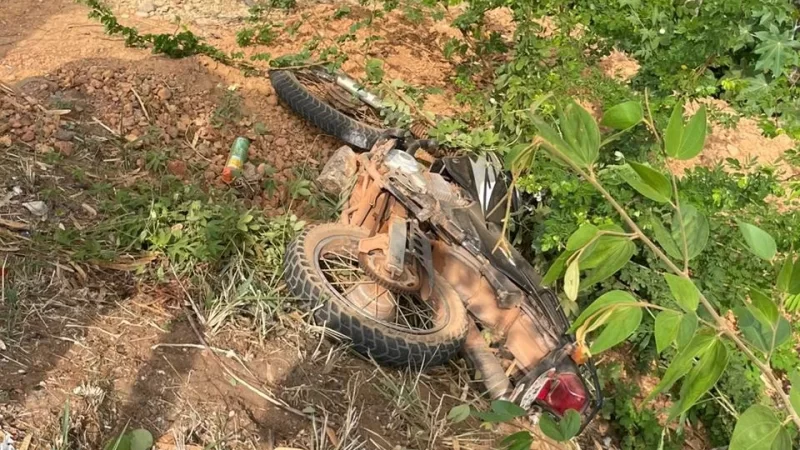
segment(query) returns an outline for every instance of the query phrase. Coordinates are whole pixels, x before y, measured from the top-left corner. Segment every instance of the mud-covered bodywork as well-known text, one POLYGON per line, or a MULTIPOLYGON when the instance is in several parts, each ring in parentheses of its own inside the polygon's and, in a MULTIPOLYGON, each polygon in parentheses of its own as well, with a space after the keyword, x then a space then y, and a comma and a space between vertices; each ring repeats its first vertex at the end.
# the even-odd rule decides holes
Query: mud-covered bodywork
POLYGON ((369 154, 361 155, 359 177, 341 219, 342 223, 364 227, 391 247, 392 238, 389 224, 395 224, 397 216, 407 223, 405 263, 418 265, 427 283, 421 288, 429 290, 433 274, 441 277, 456 290, 474 322, 466 337, 464 348, 482 375, 488 392, 494 397, 512 400, 526 408, 538 408, 562 415, 566 409, 579 409, 587 423, 599 408, 601 397, 595 372, 590 360, 577 362, 574 340, 567 332, 569 324, 553 292, 541 286, 541 278, 527 260, 512 246, 502 239, 501 231, 507 205, 518 206, 511 184, 499 161, 493 157, 456 157, 437 160, 429 167, 424 167, 396 139, 380 140, 369 154))

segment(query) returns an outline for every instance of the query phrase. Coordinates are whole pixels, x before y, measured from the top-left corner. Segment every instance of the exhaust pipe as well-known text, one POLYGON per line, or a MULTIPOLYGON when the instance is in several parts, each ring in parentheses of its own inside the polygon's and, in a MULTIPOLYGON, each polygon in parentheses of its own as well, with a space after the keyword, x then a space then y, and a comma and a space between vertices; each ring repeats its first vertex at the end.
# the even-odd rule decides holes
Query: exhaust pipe
POLYGON ((511 383, 498 359, 495 356, 480 333, 475 324, 471 322, 466 338, 464 349, 468 357, 474 366, 481 374, 485 387, 492 399, 506 399, 511 390, 511 383))

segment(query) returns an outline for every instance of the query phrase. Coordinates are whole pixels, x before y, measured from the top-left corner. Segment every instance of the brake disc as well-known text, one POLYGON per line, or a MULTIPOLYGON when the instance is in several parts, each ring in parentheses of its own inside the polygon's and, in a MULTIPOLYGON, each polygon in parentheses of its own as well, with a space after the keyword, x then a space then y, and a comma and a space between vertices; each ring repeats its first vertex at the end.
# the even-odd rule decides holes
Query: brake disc
POLYGON ((407 262, 404 266, 403 272, 397 277, 392 277, 390 273, 386 270, 386 256, 382 251, 378 250, 365 254, 363 253, 359 255, 359 265, 364 271, 374 282, 392 292, 397 293, 411 293, 418 292, 422 286, 418 265, 415 261, 411 263, 407 262))

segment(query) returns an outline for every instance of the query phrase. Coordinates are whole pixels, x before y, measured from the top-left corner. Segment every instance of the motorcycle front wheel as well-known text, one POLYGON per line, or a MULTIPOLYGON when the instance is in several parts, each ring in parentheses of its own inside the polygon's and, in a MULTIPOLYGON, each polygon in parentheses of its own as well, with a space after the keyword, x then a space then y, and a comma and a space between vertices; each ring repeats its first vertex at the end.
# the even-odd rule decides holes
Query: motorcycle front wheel
POLYGON ((300 300, 308 300, 317 305, 314 314, 317 322, 349 338, 355 350, 383 365, 425 367, 441 364, 456 356, 462 347, 468 328, 469 318, 458 294, 445 280, 437 276, 430 297, 425 301, 416 293, 394 293, 374 281, 359 265, 358 242, 369 236, 369 232, 357 227, 338 224, 325 224, 308 228, 288 246, 285 261, 285 278, 291 293, 300 300))

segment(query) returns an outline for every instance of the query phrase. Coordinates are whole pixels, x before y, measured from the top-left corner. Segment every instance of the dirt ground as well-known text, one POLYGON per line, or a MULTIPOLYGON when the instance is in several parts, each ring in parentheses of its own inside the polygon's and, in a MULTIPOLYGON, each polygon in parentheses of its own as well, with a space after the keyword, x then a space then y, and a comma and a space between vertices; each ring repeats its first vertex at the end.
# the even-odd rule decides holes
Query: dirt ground
MULTIPOLYGON (((123 260, 115 264, 75 262, 72 255, 39 246, 38 235, 85 228, 97 222, 101 204, 90 188, 98 182, 120 190, 140 180, 158 177, 148 154, 188 185, 229 189, 218 179, 235 136, 247 136, 252 142, 245 180, 231 189, 250 206, 271 216, 286 212, 291 204, 287 186, 302 172, 314 173, 341 143, 321 134, 279 104, 267 78, 245 77, 240 72, 201 56, 173 60, 125 47, 123 39, 106 35, 101 25, 87 18, 88 8, 69 0, 2 0, 0 8, 0 294, 0 431, 13 437, 19 449, 98 449, 124 429, 147 428, 157 439, 157 449, 490 449, 498 436, 473 424, 454 428, 445 417, 450 407, 464 401, 478 401, 462 361, 419 374, 383 369, 354 356, 342 345, 332 343, 298 311, 286 313, 262 336, 243 322, 233 322, 214 334, 204 332, 203 314, 192 314, 200 300, 190 297, 177 275, 157 282, 136 272, 142 261, 123 260), (275 180, 275 192, 264 188, 267 176, 275 180), (36 210, 42 201, 47 211, 36 210)), ((441 93, 429 95, 423 108, 435 114, 452 115, 460 110, 450 101, 452 66, 442 56, 441 47, 458 32, 441 21, 417 26, 397 15, 389 15, 390 26, 377 31, 381 38, 364 47, 354 41, 343 45, 351 58, 343 67, 349 74, 363 76, 365 58, 382 58, 387 79, 400 79, 413 86, 439 88, 441 93)), ((121 21, 144 32, 176 31, 175 15, 212 45, 230 51, 236 50, 234 30, 247 14, 247 3, 234 0, 117 0, 110 2, 121 21)), ((282 34, 267 49, 273 56, 296 52, 312 37, 330 41, 358 20, 358 14, 332 20, 337 5, 311 2, 290 13, 274 12, 276 21, 299 24, 294 35, 282 34)), ((609 76, 628 77, 636 62, 619 56, 624 71, 609 61, 609 76)), ((293 204, 293 212, 311 217, 315 209, 293 204)), ((602 431, 590 446, 609 449, 602 431)), ((499 13, 498 26, 510 31, 508 18, 499 13)), ((534 448, 556 448, 539 442, 534 448)))

